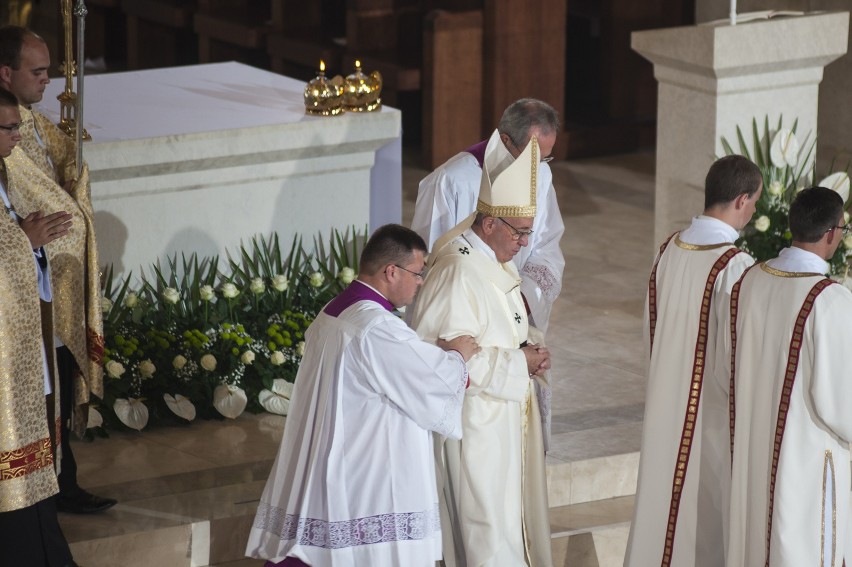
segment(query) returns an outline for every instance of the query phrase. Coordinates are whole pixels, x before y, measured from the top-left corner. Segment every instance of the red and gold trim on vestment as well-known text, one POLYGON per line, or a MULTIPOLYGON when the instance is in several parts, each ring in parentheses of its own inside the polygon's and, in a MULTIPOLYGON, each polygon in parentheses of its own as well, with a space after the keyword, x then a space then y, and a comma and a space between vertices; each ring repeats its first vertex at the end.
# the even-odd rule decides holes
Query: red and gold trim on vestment
POLYGON ((103 335, 97 333, 90 328, 87 328, 87 340, 88 354, 91 361, 103 367, 103 362, 105 346, 105 339, 103 335))
POLYGON ((47 437, 15 450, 0 452, 0 481, 21 477, 34 472, 47 466, 52 466, 54 461, 51 439, 47 437))
POLYGON ((649 345, 650 343, 649 353, 652 352, 654 340, 657 312, 657 300, 656 277, 657 268, 665 250, 672 239, 680 233, 675 232, 666 239, 660 247, 659 252, 652 268, 649 280, 648 291, 649 313, 649 345))
POLYGON ((737 334, 736 330, 739 298, 742 283, 747 273, 756 266, 756 264, 747 268, 732 288, 730 303, 730 326, 731 348, 731 359, 729 393, 729 425, 731 460, 731 465, 733 464, 734 436, 736 411, 735 404, 735 369, 737 342, 737 334))
POLYGON ((770 547, 774 507, 774 495, 779 459, 793 387, 795 381, 804 332, 805 324, 813 308, 816 299, 822 291, 836 282, 826 278, 821 280, 814 285, 806 297, 795 321, 789 347, 784 380, 778 409, 770 474, 766 548, 766 567, 770 565, 770 547))
POLYGON ((692 374, 683 428, 676 461, 662 562, 662 567, 668 567, 671 562, 680 501, 686 475, 697 419, 704 374, 709 322, 711 315, 711 306, 716 280, 732 258, 741 252, 738 248, 730 248, 721 255, 713 265, 707 277, 703 294, 694 354, 692 374))

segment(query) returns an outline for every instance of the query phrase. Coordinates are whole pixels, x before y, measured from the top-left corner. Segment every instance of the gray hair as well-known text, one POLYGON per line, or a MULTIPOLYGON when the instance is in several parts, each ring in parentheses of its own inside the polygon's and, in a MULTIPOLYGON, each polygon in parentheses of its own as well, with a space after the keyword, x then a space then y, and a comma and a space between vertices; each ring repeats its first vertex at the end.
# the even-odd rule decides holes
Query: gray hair
POLYGON ((538 128, 543 135, 560 131, 560 122, 558 112, 550 105, 540 100, 531 98, 525 98, 516 101, 507 107, 503 114, 498 127, 499 132, 508 135, 514 145, 519 148, 524 148, 529 141, 532 128, 538 128))

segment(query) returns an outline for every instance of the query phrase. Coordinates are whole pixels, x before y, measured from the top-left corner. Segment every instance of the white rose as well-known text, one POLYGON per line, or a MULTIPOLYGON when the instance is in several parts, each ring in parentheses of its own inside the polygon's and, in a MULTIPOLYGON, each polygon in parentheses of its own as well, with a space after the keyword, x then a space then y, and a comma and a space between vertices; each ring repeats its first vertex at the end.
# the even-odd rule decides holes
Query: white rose
POLYGON ((289 287, 289 280, 284 276, 279 274, 272 277, 271 284, 273 288, 277 291, 281 292, 286 291, 289 287))
POLYGON ((783 187, 780 181, 775 180, 771 182, 767 190, 770 195, 777 196, 781 195, 783 191, 783 187))
POLYGON ((216 369, 217 361, 215 357, 211 354, 206 354, 201 357, 200 362, 202 368, 208 371, 212 371, 216 369))
POLYGON ((138 296, 136 292, 130 291, 125 296, 123 302, 126 307, 131 308, 135 307, 138 303, 138 296))
POLYGON ((306 346, 304 341, 300 341, 297 345, 296 350, 297 355, 300 356, 304 356, 306 346))
POLYGON ((182 355, 178 354, 174 358, 172 362, 173 367, 178 370, 182 369, 187 363, 187 359, 182 355))
POLYGON ((229 282, 222 285, 222 293, 225 298, 229 299, 233 299, 239 295, 239 291, 233 283, 229 282))
POLYGON ((103 297, 101 300, 101 304, 102 312, 107 313, 112 309, 113 303, 109 298, 103 297))
POLYGON ((762 215, 755 220, 754 225, 755 229, 760 232, 764 232, 768 230, 770 226, 770 220, 766 215, 762 215))
POLYGON ((324 281, 324 277, 322 273, 318 272, 314 272, 310 274, 309 281, 310 285, 317 288, 323 285, 324 281))
POLYGON ((248 350, 243 352, 240 358, 242 363, 247 365, 251 365, 255 359, 255 354, 252 350, 248 350))
POLYGON ((179 301, 180 297, 179 292, 175 288, 167 287, 163 292, 163 298, 165 302, 171 304, 175 304, 179 301))
POLYGON ((279 351, 273 351, 270 356, 270 360, 271 364, 276 366, 285 363, 285 357, 283 352, 279 351))
POLYGON ((843 237, 843 244, 846 249, 852 249, 852 234, 850 234, 843 237))
POLYGON ((354 280, 356 275, 353 269, 349 267, 343 267, 338 275, 338 277, 344 285, 348 285, 350 283, 354 280))
POLYGON ((156 371, 156 367, 149 358, 141 362, 139 366, 140 375, 143 379, 147 379, 151 378, 156 371))
POLYGON ((124 366, 120 363, 113 360, 111 360, 106 363, 105 369, 107 373, 111 378, 118 379, 124 374, 125 370, 124 366))
POLYGON ((199 293, 201 300, 206 301, 210 301, 215 298, 215 292, 211 285, 204 285, 199 289, 199 293))
POLYGON ((844 224, 848 224, 850 221, 850 216, 849 212, 845 211, 844 212, 844 224))
POLYGON ((252 279, 250 283, 250 290, 255 294, 260 294, 264 292, 266 288, 265 284, 262 278, 258 277, 252 279))

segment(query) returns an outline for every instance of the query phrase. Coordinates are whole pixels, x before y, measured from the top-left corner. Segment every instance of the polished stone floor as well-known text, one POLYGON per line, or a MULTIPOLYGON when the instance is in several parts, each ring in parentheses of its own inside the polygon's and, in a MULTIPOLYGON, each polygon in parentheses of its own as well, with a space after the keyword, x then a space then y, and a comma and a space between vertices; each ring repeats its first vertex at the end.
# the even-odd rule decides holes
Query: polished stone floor
MULTIPOLYGON (((635 479, 636 454, 640 444, 644 402, 644 353, 641 334, 643 304, 647 273, 652 257, 654 161, 653 153, 633 154, 552 164, 556 191, 566 228, 562 243, 566 264, 562 294, 554 309, 548 339, 553 356, 554 381, 553 444, 547 460, 552 470, 579 462, 605 463, 585 473, 600 485, 609 460, 627 454, 630 471, 617 473, 635 479)), ((246 516, 252 515, 280 438, 284 419, 273 415, 243 416, 233 421, 196 423, 188 427, 155 429, 138 433, 113 433, 109 439, 75 444, 80 483, 98 494, 117 498, 121 503, 106 513, 84 518, 61 514, 60 520, 79 562, 85 566, 138 564, 126 561, 133 554, 141 554, 147 565, 198 565, 259 566, 262 562, 240 559, 246 536, 246 516)), ((403 172, 405 224, 411 220, 418 181, 427 173, 407 157, 403 172)), ((632 494, 629 479, 625 489, 553 503, 561 481, 553 481, 551 501, 552 506, 632 494)), ((608 505, 617 507, 613 522, 629 517, 633 498, 608 505)), ((605 508, 570 512, 577 518, 611 513, 605 508)), ((553 518, 570 534, 573 523, 553 518)))

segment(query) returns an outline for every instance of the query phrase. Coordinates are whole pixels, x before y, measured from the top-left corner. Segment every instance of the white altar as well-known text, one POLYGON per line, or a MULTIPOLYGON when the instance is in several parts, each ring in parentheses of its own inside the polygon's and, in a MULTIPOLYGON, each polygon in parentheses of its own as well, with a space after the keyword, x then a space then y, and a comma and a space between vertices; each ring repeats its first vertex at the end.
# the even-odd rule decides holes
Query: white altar
MULTIPOLYGON (((328 236, 332 228, 376 226, 401 220, 401 112, 387 107, 373 113, 350 113, 334 117, 305 116, 303 102, 304 83, 273 73, 233 62, 89 76, 85 79, 84 123, 93 140, 84 144, 84 159, 89 163, 101 263, 114 263, 116 274, 138 271, 169 255, 195 252, 203 256, 237 252, 239 244, 258 234, 278 232, 286 249, 295 233, 303 235, 307 247, 318 234, 328 236)), ((55 97, 62 91, 65 81, 54 79, 37 108, 58 121, 59 104, 55 97)))

